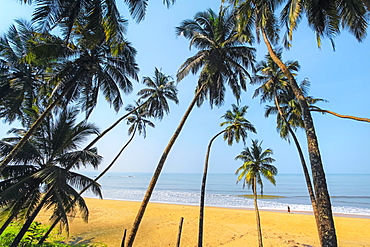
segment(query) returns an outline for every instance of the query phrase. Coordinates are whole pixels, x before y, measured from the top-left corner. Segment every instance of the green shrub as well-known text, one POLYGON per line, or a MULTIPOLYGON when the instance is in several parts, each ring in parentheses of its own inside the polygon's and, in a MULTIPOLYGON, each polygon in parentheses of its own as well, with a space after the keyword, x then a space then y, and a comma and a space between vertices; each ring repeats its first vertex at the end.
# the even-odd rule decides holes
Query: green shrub
MULTIPOLYGON (((43 225, 38 222, 33 222, 25 235, 21 241, 18 247, 41 247, 37 243, 41 239, 48 229, 48 227, 43 225)), ((14 224, 7 227, 7 228, 0 237, 0 247, 9 247, 15 237, 18 233, 22 225, 14 224)), ((58 242, 60 241, 46 242, 41 246, 44 247, 67 247, 71 246, 76 247, 102 247, 107 246, 102 244, 92 244, 72 245, 58 242)))

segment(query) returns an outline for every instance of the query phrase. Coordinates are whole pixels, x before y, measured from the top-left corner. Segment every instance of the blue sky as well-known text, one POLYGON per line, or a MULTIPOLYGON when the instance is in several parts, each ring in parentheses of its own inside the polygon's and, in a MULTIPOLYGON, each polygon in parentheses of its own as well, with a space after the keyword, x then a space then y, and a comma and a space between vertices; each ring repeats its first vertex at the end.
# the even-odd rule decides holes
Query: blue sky
MULTIPOLYGON (((359 43, 345 31, 335 40, 336 52, 332 50, 329 40, 324 40, 321 50, 317 47, 314 33, 302 23, 294 37, 292 50, 283 52, 284 60, 298 60, 301 66, 298 81, 308 78, 311 82, 310 96, 327 99, 329 103, 319 103, 320 107, 344 114, 370 118, 370 100, 368 96, 370 91, 370 77, 367 60, 370 56, 369 40, 359 43)), ((150 1, 145 20, 138 24, 129 17, 126 6, 121 2, 119 5, 122 15, 129 20, 127 38, 138 51, 137 59, 140 69, 140 78, 153 75, 155 67, 161 68, 164 73, 175 77, 177 69, 189 57, 195 54, 196 50, 189 50, 189 43, 184 37, 175 37, 175 28, 182 20, 192 18, 196 12, 211 8, 218 11, 220 1, 178 0, 176 4, 168 9, 158 1, 150 1)), ((370 173, 369 161, 365 158, 368 154, 370 134, 370 124, 342 119, 329 115, 312 113, 314 120, 326 173, 370 173)), ((208 102, 204 103, 202 107, 194 109, 166 162, 163 172, 202 172, 206 150, 209 140, 220 131, 220 117, 236 101, 229 93, 223 107, 210 109, 208 102)), ((133 142, 125 151, 112 170, 127 172, 153 172, 166 145, 192 98, 198 76, 189 76, 178 84, 180 105, 171 104, 171 114, 160 121, 155 121, 156 129, 147 129, 147 139, 137 136, 133 142)), ((250 106, 246 118, 253 123, 258 133, 249 135, 247 146, 251 143, 250 139, 263 140, 263 149, 270 148, 274 151, 275 164, 281 173, 301 173, 302 171, 295 146, 281 139, 275 129, 275 118, 264 119, 264 105, 260 105, 259 99, 251 99, 255 88, 248 84, 248 91, 243 94, 241 104, 250 106)), ((234 161, 234 157, 243 150, 242 142, 230 147, 220 138, 214 142, 210 160, 210 173, 233 173, 241 165, 240 161, 234 161)), ((126 124, 122 123, 97 144, 99 152, 104 158, 100 171, 106 166, 128 139, 126 124)), ((15 18, 29 18, 33 7, 21 5, 16 0, 1 0, 0 5, 0 33, 5 32, 15 18)), ((117 115, 102 98, 90 121, 95 123, 103 130, 124 113, 123 109, 117 115)), ((133 94, 124 97, 127 105, 137 98, 136 93, 143 86, 136 82, 133 94)), ((254 46, 257 50, 257 61, 262 60, 267 51, 263 44, 254 46)), ((305 135, 303 131, 297 131, 302 145, 306 151, 305 135)), ((3 138, 10 126, 1 124, 0 134, 3 138)))

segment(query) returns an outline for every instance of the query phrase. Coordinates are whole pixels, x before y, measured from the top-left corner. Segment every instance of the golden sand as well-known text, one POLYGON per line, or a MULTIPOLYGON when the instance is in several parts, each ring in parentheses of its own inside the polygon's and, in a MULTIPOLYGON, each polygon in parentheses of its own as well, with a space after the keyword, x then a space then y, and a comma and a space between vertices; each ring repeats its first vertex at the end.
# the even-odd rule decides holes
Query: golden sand
MULTIPOLYGON (((140 205, 138 202, 93 199, 85 198, 90 212, 89 221, 86 225, 80 218, 76 218, 70 225, 70 235, 66 242, 75 243, 103 243, 110 247, 120 247, 124 229, 130 229, 140 205)), ((191 206, 150 203, 142 221, 134 245, 138 247, 151 247, 176 246, 179 228, 180 218, 184 217, 181 240, 181 247, 197 246, 197 236, 199 207, 191 206)), ((207 207, 205 211, 204 234, 204 246, 227 246, 231 247, 242 246, 257 246, 257 240, 255 214, 253 210, 207 207)), ((264 247, 271 246, 275 247, 284 246, 319 246, 318 236, 313 215, 294 213, 273 212, 261 211, 261 221, 264 247)), ((346 247, 370 246, 370 219, 366 218, 334 217, 339 246, 346 247)), ((46 213, 38 219, 46 223, 48 217, 46 213)))

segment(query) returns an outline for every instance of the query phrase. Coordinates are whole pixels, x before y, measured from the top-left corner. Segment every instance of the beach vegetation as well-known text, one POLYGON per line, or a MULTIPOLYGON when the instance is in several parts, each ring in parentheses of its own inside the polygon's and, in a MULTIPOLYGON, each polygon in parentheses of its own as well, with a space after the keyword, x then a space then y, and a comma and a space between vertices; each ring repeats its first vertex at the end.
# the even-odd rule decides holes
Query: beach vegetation
POLYGON ((196 74, 200 71, 194 97, 164 151, 158 163, 135 220, 127 241, 127 247, 132 246, 142 218, 160 174, 167 158, 188 117, 195 105, 201 106, 203 102, 207 99, 211 106, 220 106, 223 104, 227 84, 231 89, 233 94, 239 101, 242 90, 246 90, 247 80, 251 77, 248 71, 252 66, 255 60, 255 49, 244 45, 245 40, 249 40, 248 33, 240 33, 236 32, 236 22, 234 16, 234 12, 226 8, 221 8, 218 14, 211 10, 197 13, 193 19, 184 20, 176 30, 177 36, 183 36, 190 40, 190 46, 200 49, 195 55, 187 59, 180 67, 177 73, 177 81, 180 81, 190 73, 196 74))
MULTIPOLYGON (((38 244, 39 239, 43 236, 46 231, 47 231, 48 227, 36 221, 31 224, 24 237, 21 241, 18 246, 23 247, 35 247, 39 246, 48 247, 66 247, 70 246, 75 247, 105 247, 106 245, 98 243, 90 244, 78 244, 64 243, 65 237, 59 235, 54 235, 50 237, 47 242, 43 243, 42 245, 38 244)), ((0 242, 0 247, 6 247, 10 246, 14 238, 21 227, 21 225, 17 224, 13 224, 7 228, 1 235, 0 242)))
POLYGON ((256 133, 255 127, 244 116, 247 112, 248 106, 238 106, 234 104, 232 106, 232 110, 228 110, 221 118, 227 121, 221 123, 220 126, 225 128, 213 137, 212 137, 208 145, 206 155, 202 180, 201 187, 200 209, 199 222, 198 247, 203 246, 203 229, 204 213, 205 199, 206 183, 208 171, 210 153, 213 142, 217 137, 223 134, 224 141, 226 139, 229 146, 233 145, 234 141, 238 143, 241 139, 245 146, 248 131, 256 133))
POLYGON ((259 144, 258 140, 252 140, 252 144, 251 147, 247 147, 234 159, 243 161, 243 165, 236 170, 236 174, 238 175, 237 182, 243 181, 243 187, 247 186, 252 189, 254 197, 254 204, 256 217, 258 237, 259 247, 263 246, 262 234, 259 211, 258 207, 257 198, 257 186, 260 186, 260 194, 263 195, 263 182, 262 177, 266 178, 270 182, 274 185, 276 185, 275 177, 278 171, 276 167, 271 164, 276 160, 271 157, 273 153, 272 149, 267 149, 263 151, 262 146, 262 140, 259 144))

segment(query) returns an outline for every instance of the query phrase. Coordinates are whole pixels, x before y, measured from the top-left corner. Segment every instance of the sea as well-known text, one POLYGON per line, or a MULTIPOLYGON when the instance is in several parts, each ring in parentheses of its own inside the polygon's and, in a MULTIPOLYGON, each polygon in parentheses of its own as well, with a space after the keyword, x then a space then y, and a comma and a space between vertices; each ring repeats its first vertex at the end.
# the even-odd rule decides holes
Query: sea
MULTIPOLYGON (((326 177, 332 204, 332 210, 334 214, 342 214, 346 215, 370 217, 370 174, 327 174, 326 177)), ((263 210, 282 210, 286 211, 288 204, 292 212, 308 213, 313 212, 303 174, 280 174, 276 176, 276 187, 267 181, 263 181, 263 197, 258 199, 259 208, 263 210)), ((178 204, 187 205, 199 205, 202 174, 188 173, 189 174, 163 173, 160 176, 150 201, 160 203, 178 204)), ((243 195, 252 195, 251 189, 246 186, 243 188, 243 182, 236 183, 237 178, 235 174, 208 174, 207 180, 205 206, 253 209, 253 199, 243 195)), ((129 201, 141 201, 152 177, 152 173, 108 173, 98 181, 100 183, 104 199, 122 200, 129 201)), ((93 198, 98 198, 90 192, 86 192, 83 196, 93 198)), ((91 172, 84 174, 93 178, 99 174, 91 172)))

